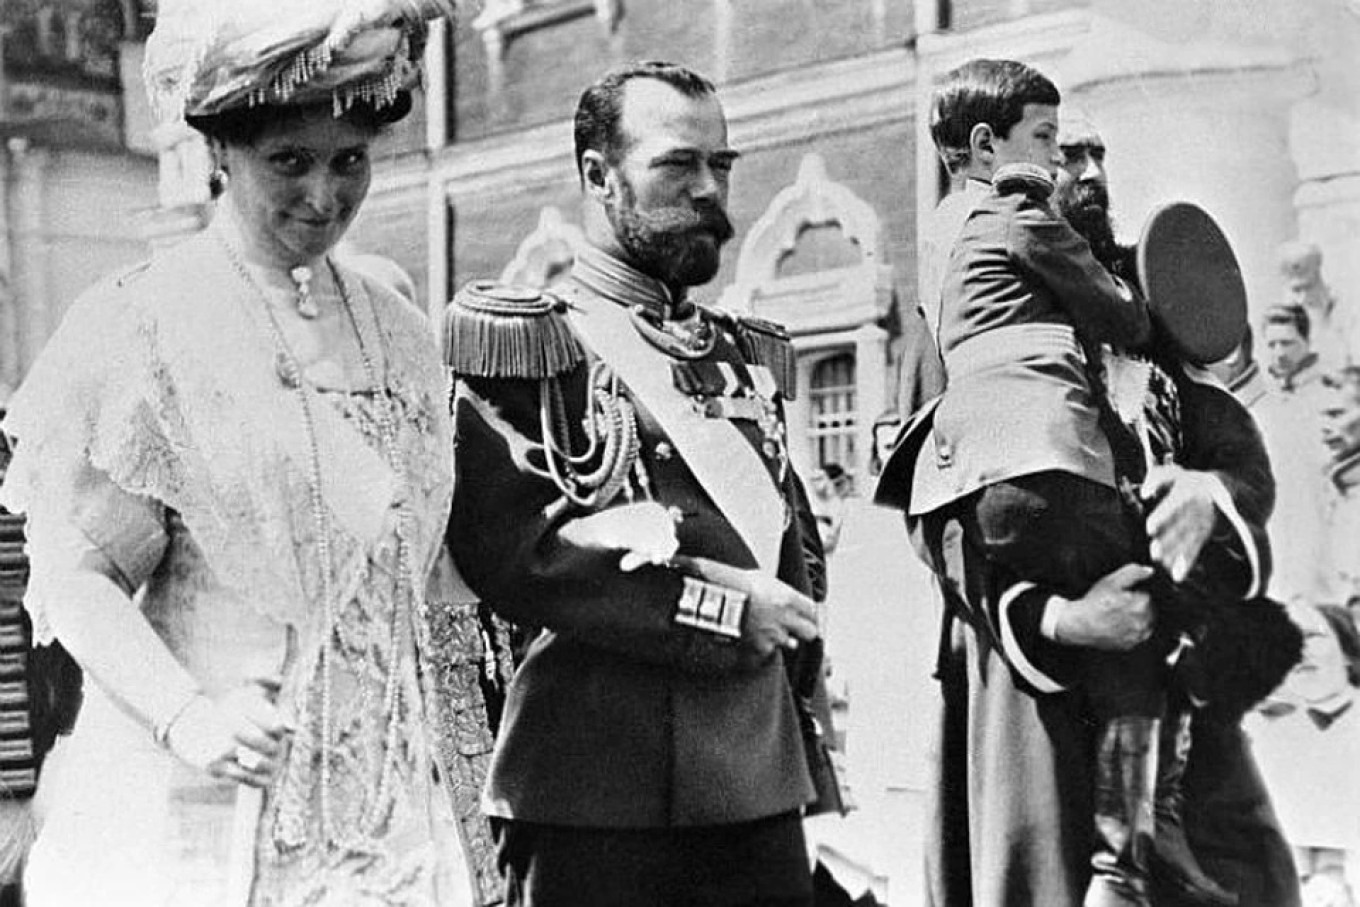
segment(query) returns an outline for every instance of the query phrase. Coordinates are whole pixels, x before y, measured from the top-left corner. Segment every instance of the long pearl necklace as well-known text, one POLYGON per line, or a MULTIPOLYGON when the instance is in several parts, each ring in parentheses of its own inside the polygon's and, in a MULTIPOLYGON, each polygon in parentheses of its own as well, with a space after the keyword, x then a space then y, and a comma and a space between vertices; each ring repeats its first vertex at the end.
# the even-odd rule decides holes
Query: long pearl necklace
MULTIPOLYGON (((308 442, 308 490, 319 568, 323 629, 323 643, 320 656, 322 713, 319 805, 322 836, 333 844, 362 845, 363 837, 375 837, 389 812, 387 805, 399 751, 401 692, 401 613, 413 614, 414 574, 411 565, 409 538, 413 516, 406 492, 407 478, 399 447, 394 402, 384 388, 352 305, 346 283, 332 262, 327 262, 357 340, 366 375, 373 390, 380 437, 386 460, 397 475, 398 509, 396 533, 399 595, 404 590, 405 601, 394 602, 390 635, 391 655, 384 687, 384 709, 387 717, 382 762, 376 794, 366 807, 359 828, 350 833, 338 833, 331 823, 331 767, 333 666, 332 639, 338 628, 332 597, 332 546, 321 488, 321 460, 312 408, 300 363, 288 343, 266 293, 226 237, 219 237, 233 268, 256 293, 266 314, 266 323, 277 350, 285 384, 296 391, 308 442)), ((305 820, 288 821, 281 815, 275 835, 284 846, 299 846, 306 841, 305 820)), ((370 303, 369 314, 380 341, 380 325, 370 303)))

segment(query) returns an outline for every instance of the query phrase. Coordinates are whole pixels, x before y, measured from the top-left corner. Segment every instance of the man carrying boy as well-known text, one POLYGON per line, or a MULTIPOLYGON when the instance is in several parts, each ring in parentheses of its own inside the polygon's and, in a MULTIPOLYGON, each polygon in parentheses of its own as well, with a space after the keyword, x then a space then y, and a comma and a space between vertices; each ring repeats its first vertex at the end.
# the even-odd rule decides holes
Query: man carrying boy
MULTIPOLYGON (((1113 592, 1137 600, 1153 571, 1134 562, 1149 560, 1141 504, 1118 486, 1142 481, 1150 466, 1169 461, 1182 449, 1176 389, 1164 373, 1150 367, 1125 407, 1106 399, 1099 347, 1138 349, 1150 341, 1151 325, 1143 300, 1095 259, 1088 244, 1048 205, 1058 164, 1058 91, 1043 75, 1017 62, 979 60, 952 72, 936 95, 931 131, 947 165, 970 181, 967 190, 941 206, 935 247, 949 258, 927 265, 929 294, 924 302, 936 329, 950 387, 933 409, 933 428, 915 463, 908 514, 947 516, 923 521, 922 546, 948 585, 953 542, 982 554, 992 578, 1009 574, 1011 595, 991 616, 990 636, 1000 636, 1016 676, 1042 694, 1078 683, 1096 730, 1094 838, 1086 905, 1146 904, 1160 725, 1168 704, 1166 658, 1175 635, 1151 633, 1150 613, 1117 640, 1095 639, 1095 649, 1074 661, 1069 650, 1032 664, 1014 656, 1044 647, 1007 637, 1021 631, 1064 642, 1063 625, 1088 619, 1069 604, 1109 579, 1113 592), (1066 598, 1025 596, 1035 586, 1066 598)), ((1233 899, 1201 872, 1187 849, 1179 845, 1163 868, 1201 903, 1229 904, 1233 899)), ((1168 559, 1170 580, 1185 581, 1199 551, 1168 559)), ((1250 577, 1225 595, 1256 595, 1261 569, 1253 562, 1250 577)), ((1184 746, 1171 746, 1168 768, 1183 767, 1184 746)))

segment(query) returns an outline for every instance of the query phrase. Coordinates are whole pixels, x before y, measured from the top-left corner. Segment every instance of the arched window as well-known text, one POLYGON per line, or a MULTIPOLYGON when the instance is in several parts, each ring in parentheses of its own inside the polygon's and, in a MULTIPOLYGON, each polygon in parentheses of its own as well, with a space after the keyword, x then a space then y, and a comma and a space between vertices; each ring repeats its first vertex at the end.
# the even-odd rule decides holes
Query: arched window
POLYGON ((856 369, 854 355, 848 351, 832 355, 816 363, 811 370, 808 395, 809 411, 809 440, 811 447, 811 462, 819 467, 832 463, 838 464, 849 473, 854 473, 858 462, 855 440, 857 417, 856 369))

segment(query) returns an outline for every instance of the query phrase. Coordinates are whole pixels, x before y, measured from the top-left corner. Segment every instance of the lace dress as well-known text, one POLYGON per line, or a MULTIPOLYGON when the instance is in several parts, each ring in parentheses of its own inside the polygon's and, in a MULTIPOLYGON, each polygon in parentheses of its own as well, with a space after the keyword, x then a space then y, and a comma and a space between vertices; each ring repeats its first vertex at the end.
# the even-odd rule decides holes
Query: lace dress
MULTIPOLYGON (((0 497, 29 514, 33 575, 28 604, 39 635, 49 633, 44 612, 75 560, 96 549, 137 593, 134 603, 208 695, 284 670, 279 702, 295 716, 296 732, 276 783, 259 799, 179 762, 152 742, 146 723, 91 683, 75 731, 54 749, 43 772, 38 807, 45 820, 26 872, 29 904, 362 905, 454 905, 474 903, 474 878, 484 891, 488 841, 464 794, 490 734, 452 740, 448 688, 435 709, 436 672, 425 670, 432 641, 423 585, 439 551, 452 483, 443 376, 424 321, 374 292, 366 340, 381 347, 407 483, 392 480, 380 434, 376 392, 314 392, 313 401, 330 554, 331 628, 325 625, 310 487, 285 421, 295 389, 280 386, 267 337, 252 329, 227 288, 238 288, 208 239, 186 242, 134 279, 97 289, 77 305, 17 396, 6 427, 19 435, 21 452, 0 497), (184 275, 193 275, 195 323, 179 326, 184 275), (409 571, 400 570, 399 536, 406 540, 409 571)), ((484 719, 473 701, 453 705, 461 721, 484 719)))

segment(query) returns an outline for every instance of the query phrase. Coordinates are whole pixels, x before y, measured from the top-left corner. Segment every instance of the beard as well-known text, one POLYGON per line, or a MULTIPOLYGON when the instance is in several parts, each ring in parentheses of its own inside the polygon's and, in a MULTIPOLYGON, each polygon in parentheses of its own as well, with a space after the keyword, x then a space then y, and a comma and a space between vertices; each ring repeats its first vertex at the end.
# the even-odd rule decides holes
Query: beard
POLYGON ((644 211, 638 207, 635 194, 630 184, 622 182, 619 202, 607 209, 607 215, 625 255, 636 268, 670 286, 690 287, 706 283, 716 275, 721 262, 720 249, 734 234, 733 226, 721 206, 714 202, 699 202, 689 206, 670 206, 644 211))
POLYGON ((1096 259, 1112 271, 1123 262, 1124 254, 1116 239, 1109 213, 1109 198, 1107 188, 1099 183, 1078 181, 1070 184, 1059 191, 1055 196, 1058 210, 1078 234, 1087 240, 1096 259))

